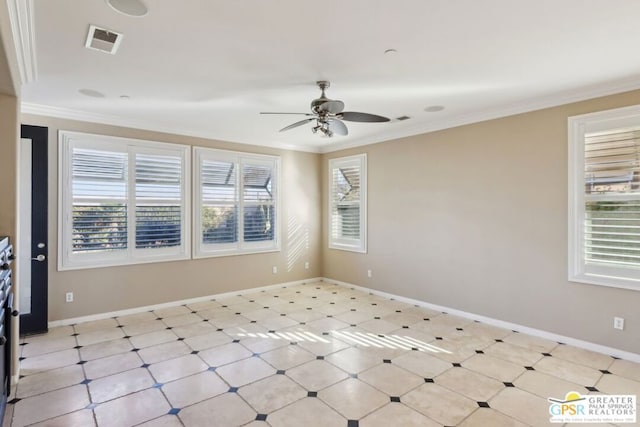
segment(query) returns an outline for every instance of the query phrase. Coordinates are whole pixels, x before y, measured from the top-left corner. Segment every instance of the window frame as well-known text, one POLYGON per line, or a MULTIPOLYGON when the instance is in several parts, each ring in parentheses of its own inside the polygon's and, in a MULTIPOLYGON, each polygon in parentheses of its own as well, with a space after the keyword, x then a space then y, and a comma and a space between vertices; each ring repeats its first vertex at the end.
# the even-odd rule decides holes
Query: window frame
POLYGON ((191 146, 185 145, 60 130, 58 134, 59 145, 58 150, 58 258, 57 263, 58 271, 62 271, 150 263, 191 259, 191 146), (72 151, 75 147, 109 151, 127 154, 127 173, 125 202, 127 206, 127 248, 109 253, 90 253, 79 255, 72 252, 73 205, 72 170, 73 166, 72 151), (181 240, 179 246, 160 248, 136 248, 136 183, 135 158, 136 154, 178 155, 181 160, 181 190, 182 200, 181 223, 181 240))
MULTIPOLYGON (((581 115, 568 118, 568 251, 568 281, 573 282, 636 290, 640 290, 640 268, 606 265, 588 264, 585 260, 585 234, 584 230, 585 218, 585 135, 589 133, 640 127, 640 105, 631 106, 581 115)), ((640 195, 621 195, 610 198, 625 200, 640 200, 640 195)))
POLYGON ((203 147, 194 147, 192 155, 193 159, 193 248, 192 255, 193 259, 276 252, 281 251, 281 226, 282 222, 281 183, 281 163, 280 156, 257 154, 203 147), (201 174, 203 160, 209 160, 233 163, 238 167, 235 181, 238 210, 237 215, 237 242, 226 244, 206 244, 202 242, 202 184, 201 174), (244 211, 245 203, 243 195, 242 178, 242 168, 243 164, 258 164, 272 166, 272 187, 275 193, 273 203, 275 214, 273 240, 251 242, 244 239, 244 211))
POLYGON ((327 221, 328 235, 328 248, 333 249, 361 253, 367 253, 367 153, 337 158, 329 159, 328 164, 328 217, 327 221), (360 169, 360 187, 359 210, 359 222, 360 236, 358 239, 348 238, 333 238, 333 196, 334 192, 333 181, 333 172, 336 168, 358 165, 360 169))

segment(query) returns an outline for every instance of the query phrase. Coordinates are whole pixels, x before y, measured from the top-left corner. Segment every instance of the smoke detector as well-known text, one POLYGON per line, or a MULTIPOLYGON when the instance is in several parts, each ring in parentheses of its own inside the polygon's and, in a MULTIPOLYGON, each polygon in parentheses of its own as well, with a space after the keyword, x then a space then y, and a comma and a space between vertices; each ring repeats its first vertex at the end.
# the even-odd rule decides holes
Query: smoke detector
POLYGON ((85 45, 87 48, 111 54, 115 54, 121 43, 123 35, 119 33, 92 25, 90 25, 85 45))

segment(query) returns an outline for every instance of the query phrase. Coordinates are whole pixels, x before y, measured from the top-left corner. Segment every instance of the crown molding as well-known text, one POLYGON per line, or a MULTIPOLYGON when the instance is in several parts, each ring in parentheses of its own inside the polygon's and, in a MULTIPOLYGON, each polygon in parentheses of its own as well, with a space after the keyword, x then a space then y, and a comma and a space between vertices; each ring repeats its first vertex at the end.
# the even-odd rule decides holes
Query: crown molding
POLYGON ((8 0, 7 3, 12 33, 17 57, 21 83, 26 84, 37 80, 37 65, 35 43, 34 9, 33 0, 8 0))

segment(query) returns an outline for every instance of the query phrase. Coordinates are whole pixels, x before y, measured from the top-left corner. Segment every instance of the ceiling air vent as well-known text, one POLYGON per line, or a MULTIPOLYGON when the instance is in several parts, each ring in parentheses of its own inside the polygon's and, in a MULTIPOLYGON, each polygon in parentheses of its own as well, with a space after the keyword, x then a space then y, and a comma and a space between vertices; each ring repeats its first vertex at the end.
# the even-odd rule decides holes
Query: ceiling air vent
POLYGON ((115 54, 121 42, 123 35, 106 29, 100 28, 94 25, 90 25, 85 46, 87 48, 111 54, 115 54))
POLYGON ((397 117, 396 120, 400 121, 404 121, 410 119, 410 117, 405 115, 399 117, 397 117))

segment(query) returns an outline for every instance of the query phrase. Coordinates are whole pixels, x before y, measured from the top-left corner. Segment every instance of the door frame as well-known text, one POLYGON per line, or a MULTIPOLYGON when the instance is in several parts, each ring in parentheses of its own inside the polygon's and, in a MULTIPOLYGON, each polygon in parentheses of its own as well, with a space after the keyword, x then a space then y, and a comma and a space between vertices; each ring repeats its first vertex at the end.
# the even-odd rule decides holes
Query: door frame
MULTIPOLYGON (((45 260, 41 262, 31 261, 31 265, 21 268, 31 268, 31 312, 20 316, 20 335, 47 332, 48 328, 48 242, 48 127, 21 125, 21 137, 32 140, 31 161, 31 248, 19 247, 21 251, 29 251, 32 258, 38 255, 45 255, 45 260), (38 243, 45 243, 43 248, 37 247, 38 243)), ((27 214, 20 212, 21 216, 27 214)))

